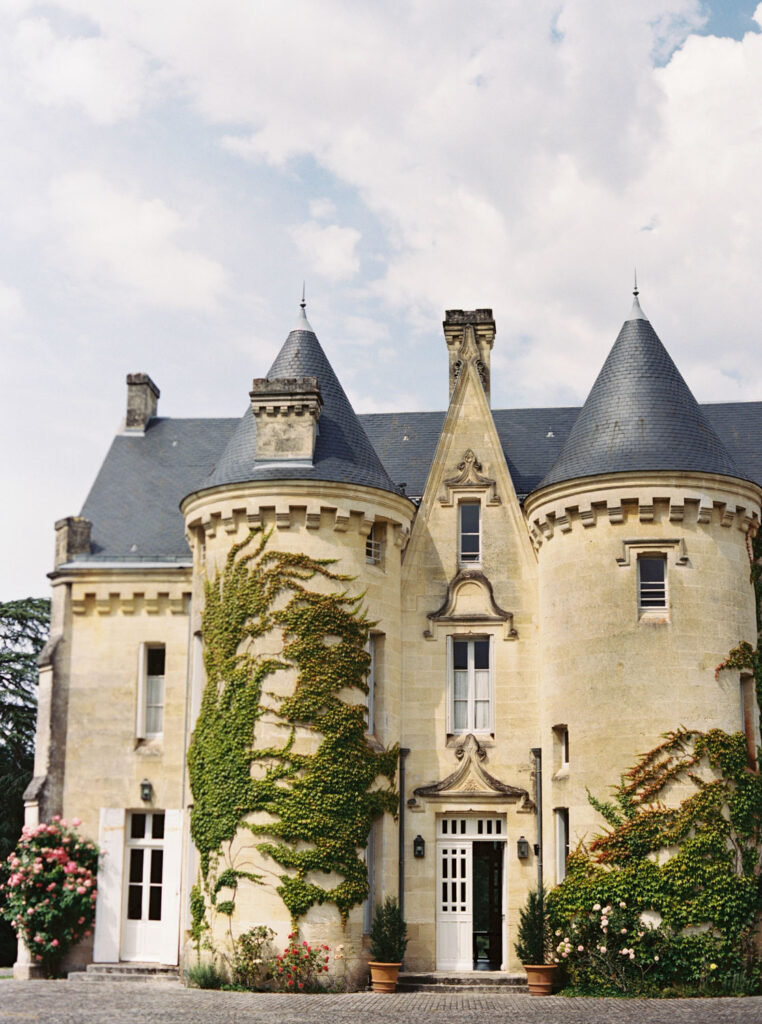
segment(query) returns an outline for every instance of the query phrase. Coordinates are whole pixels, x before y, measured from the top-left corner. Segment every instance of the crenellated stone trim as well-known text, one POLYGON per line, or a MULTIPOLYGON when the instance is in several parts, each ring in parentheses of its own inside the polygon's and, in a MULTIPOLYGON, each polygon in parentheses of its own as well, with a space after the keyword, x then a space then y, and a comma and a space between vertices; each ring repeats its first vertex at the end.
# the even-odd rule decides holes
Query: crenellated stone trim
POLYGON ((680 496, 651 494, 638 495, 624 494, 585 504, 578 500, 542 508, 539 515, 530 514, 528 524, 530 536, 536 550, 552 539, 557 530, 564 534, 580 527, 586 529, 595 527, 601 519, 615 525, 626 524, 628 518, 644 523, 671 523, 707 525, 718 525, 728 529, 734 528, 753 537, 761 525, 758 509, 741 504, 689 493, 680 496))
MULTIPOLYGON (((251 529, 272 526, 278 531, 293 529, 303 524, 307 530, 329 529, 339 533, 357 532, 363 538, 369 535, 375 521, 366 508, 341 507, 323 504, 316 506, 304 502, 274 505, 271 498, 267 504, 240 506, 222 513, 218 510, 202 510, 186 522, 186 531, 189 538, 194 530, 201 529, 207 538, 213 539, 221 529, 231 536, 242 529, 251 529)), ((410 527, 405 521, 389 519, 382 514, 381 519, 386 522, 391 532, 391 541, 397 548, 405 549, 410 535, 410 527)))
POLYGON ((121 590, 104 593, 87 591, 80 596, 72 598, 71 606, 73 615, 133 615, 142 613, 150 615, 189 615, 191 602, 191 592, 184 592, 175 595, 171 591, 159 590, 154 592, 121 590))

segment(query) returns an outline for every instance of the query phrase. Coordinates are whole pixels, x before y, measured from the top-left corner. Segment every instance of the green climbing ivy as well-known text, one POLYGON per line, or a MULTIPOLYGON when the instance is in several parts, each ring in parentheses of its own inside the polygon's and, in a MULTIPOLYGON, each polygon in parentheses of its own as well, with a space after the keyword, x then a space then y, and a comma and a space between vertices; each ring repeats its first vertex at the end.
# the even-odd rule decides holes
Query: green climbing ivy
POLYGON ((219 913, 232 914, 239 879, 261 882, 260 876, 227 867, 218 873, 224 845, 241 829, 249 829, 259 840, 257 848, 283 868, 277 890, 295 922, 313 905, 331 901, 345 920, 351 908, 367 898, 367 870, 359 852, 365 848, 373 820, 385 812, 396 813, 398 800, 394 785, 399 748, 377 753, 366 742, 364 706, 343 698, 349 691, 367 693, 369 623, 361 610, 362 597, 350 596, 344 587, 349 578, 331 571, 331 561, 268 549, 270 534, 258 529, 231 549, 221 574, 206 583, 206 601, 202 624, 207 682, 188 758, 193 804, 190 829, 201 858, 201 870, 207 897, 219 913), (255 746, 256 724, 266 711, 283 728, 283 743, 267 748, 255 746), (264 688, 266 680, 289 669, 297 673, 294 688, 284 697, 264 688), (283 637, 279 655, 258 655, 256 642, 277 629, 283 637), (317 880, 322 873, 342 876, 332 888, 317 880), (266 812, 270 820, 254 824, 248 818, 255 812, 266 812), (216 900, 222 888, 232 890, 232 898, 216 900), (323 580, 321 591, 309 589, 311 580, 323 580), (315 738, 307 745, 299 741, 308 734, 315 738), (377 779, 385 778, 388 784, 378 789, 377 779))
MULTIPOLYGON (((754 928, 762 907, 762 776, 749 766, 746 736, 717 729, 703 732, 681 728, 670 733, 625 774, 608 802, 587 795, 609 827, 586 847, 581 845, 568 859, 566 879, 548 896, 556 938, 556 957, 577 989, 598 993, 743 994, 760 990, 762 970, 754 944, 754 928), (677 806, 669 807, 664 801, 673 785, 694 788, 677 806), (643 914, 658 912, 657 927, 643 914)), ((716 669, 716 678, 724 668, 750 672, 755 676, 758 702, 762 710, 762 660, 758 647, 742 641, 716 669)), ((757 629, 762 628, 762 534, 749 543, 752 582, 757 602, 757 629)))

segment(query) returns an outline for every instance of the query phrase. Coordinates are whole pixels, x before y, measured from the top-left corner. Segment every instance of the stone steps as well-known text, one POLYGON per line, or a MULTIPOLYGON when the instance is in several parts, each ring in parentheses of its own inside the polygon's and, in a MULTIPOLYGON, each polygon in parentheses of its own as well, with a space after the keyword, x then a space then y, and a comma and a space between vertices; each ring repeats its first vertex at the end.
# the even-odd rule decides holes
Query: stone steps
POLYGON ((528 991, 525 974, 509 974, 497 971, 473 971, 471 972, 401 972, 398 977, 397 992, 438 992, 487 993, 498 994, 502 992, 519 993, 528 991))
POLYGON ((180 975, 178 967, 169 966, 152 963, 122 963, 107 963, 89 964, 85 971, 73 971, 68 973, 68 980, 73 982, 90 983, 95 983, 107 981, 113 982, 166 984, 171 983, 180 984, 180 975))

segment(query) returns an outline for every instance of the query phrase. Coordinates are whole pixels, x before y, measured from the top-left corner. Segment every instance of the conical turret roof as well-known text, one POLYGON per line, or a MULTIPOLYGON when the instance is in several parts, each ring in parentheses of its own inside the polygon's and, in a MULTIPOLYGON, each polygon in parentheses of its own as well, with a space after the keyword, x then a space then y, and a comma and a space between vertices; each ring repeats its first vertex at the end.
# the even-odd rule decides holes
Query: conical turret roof
POLYGON ((247 408, 212 474, 205 481, 204 488, 249 481, 301 479, 320 481, 332 481, 362 485, 398 493, 398 489, 385 471, 327 358, 302 308, 297 323, 289 334, 267 374, 267 379, 317 377, 323 402, 312 464, 260 463, 255 462, 257 427, 251 407, 247 408))
POLYGON ((544 486, 582 477, 609 473, 639 471, 700 471, 742 478, 742 473, 709 423, 679 371, 640 307, 636 291, 632 311, 622 328, 558 458, 540 485, 544 486))

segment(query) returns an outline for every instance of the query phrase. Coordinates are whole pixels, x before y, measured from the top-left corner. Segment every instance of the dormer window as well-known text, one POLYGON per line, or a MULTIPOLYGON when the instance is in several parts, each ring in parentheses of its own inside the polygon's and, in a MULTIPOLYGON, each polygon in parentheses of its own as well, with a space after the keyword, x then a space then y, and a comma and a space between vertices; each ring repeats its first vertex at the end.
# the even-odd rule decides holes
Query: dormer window
POLYGON ((459 565, 478 564, 481 560, 480 533, 480 501, 464 501, 459 504, 459 565))

